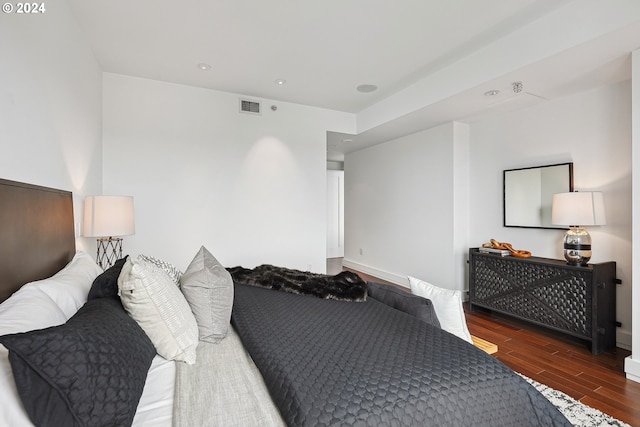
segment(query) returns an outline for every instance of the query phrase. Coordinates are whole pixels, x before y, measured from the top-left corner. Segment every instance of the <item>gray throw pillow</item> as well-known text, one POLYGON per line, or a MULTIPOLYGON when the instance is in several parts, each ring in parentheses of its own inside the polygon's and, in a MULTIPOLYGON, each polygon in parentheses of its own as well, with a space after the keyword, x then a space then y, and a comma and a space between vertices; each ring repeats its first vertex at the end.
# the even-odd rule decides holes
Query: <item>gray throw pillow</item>
POLYGON ((367 286, 368 296, 396 309, 402 311, 419 319, 440 328, 440 324, 432 302, 428 299, 397 289, 392 286, 374 282, 367 282, 367 286))
POLYGON ((197 321, 199 332, 199 340, 207 342, 216 343, 220 341, 226 336, 230 321, 233 303, 234 289, 231 275, 204 246, 202 246, 180 279, 181 289, 197 321))

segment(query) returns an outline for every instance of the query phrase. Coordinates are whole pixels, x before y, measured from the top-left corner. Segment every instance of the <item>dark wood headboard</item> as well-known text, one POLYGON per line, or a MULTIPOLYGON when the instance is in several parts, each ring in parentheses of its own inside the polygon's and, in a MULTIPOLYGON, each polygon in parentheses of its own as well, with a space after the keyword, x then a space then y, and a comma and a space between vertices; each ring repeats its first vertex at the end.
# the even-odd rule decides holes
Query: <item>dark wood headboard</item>
POLYGON ((26 283, 51 276, 65 266, 75 255, 75 240, 72 193, 65 191, 23 183, 0 179, 0 302, 5 300, 14 292, 26 283))

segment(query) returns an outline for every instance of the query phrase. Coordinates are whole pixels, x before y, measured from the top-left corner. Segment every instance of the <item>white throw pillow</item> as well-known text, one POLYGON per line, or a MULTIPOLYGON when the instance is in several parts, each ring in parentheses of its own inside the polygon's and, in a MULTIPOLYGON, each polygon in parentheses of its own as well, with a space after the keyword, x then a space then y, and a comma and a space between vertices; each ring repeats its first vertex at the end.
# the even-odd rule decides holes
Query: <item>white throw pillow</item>
POLYGON ((410 287, 413 294, 429 299, 433 304, 434 308, 442 329, 453 334, 466 341, 473 344, 467 325, 462 305, 462 300, 461 291, 455 290, 444 289, 413 277, 409 276, 410 287))
POLYGON ((183 361, 189 364, 194 364, 196 359, 196 349, 198 342, 198 327, 195 319, 186 300, 173 280, 163 269, 141 257, 134 259, 129 257, 123 267, 118 279, 118 284, 121 301, 125 309, 147 334, 154 345, 159 355, 169 360, 183 361))
POLYGON ((89 291, 93 282, 98 275, 102 273, 102 269, 98 266, 93 258, 83 251, 78 251, 73 258, 64 268, 54 275, 49 278, 29 283, 24 287, 34 287, 42 291, 52 299, 64 313, 67 320, 70 318, 86 303, 89 291))

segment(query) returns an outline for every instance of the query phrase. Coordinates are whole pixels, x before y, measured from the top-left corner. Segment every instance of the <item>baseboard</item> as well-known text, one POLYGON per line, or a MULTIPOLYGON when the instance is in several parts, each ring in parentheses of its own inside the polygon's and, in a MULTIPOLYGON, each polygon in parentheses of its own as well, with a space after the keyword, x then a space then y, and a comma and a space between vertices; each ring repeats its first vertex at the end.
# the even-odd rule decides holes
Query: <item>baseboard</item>
POLYGON ((344 258, 343 261, 343 266, 384 280, 406 288, 409 288, 408 278, 406 276, 402 276, 386 271, 382 270, 344 258))
POLYGON ((625 359, 625 364, 624 368, 626 375, 627 379, 635 381, 640 383, 640 360, 634 359, 632 354, 625 359))
POLYGON ((616 347, 631 351, 632 349, 632 336, 630 332, 626 331, 617 330, 616 333, 616 347))
MULTIPOLYGON (((346 267, 384 280, 405 288, 410 289, 409 281, 407 276, 403 276, 383 270, 378 269, 365 264, 358 263, 354 261, 345 258, 342 263, 343 267, 346 267)), ((462 290, 462 298, 463 302, 468 301, 468 290, 462 290)))

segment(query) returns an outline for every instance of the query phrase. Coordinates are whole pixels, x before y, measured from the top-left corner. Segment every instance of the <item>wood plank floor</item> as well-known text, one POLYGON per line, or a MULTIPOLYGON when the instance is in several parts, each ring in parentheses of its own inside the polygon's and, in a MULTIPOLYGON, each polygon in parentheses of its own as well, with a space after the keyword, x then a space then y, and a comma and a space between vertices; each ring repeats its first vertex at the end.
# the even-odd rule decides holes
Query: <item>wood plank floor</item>
POLYGON ((619 348, 608 351, 597 356, 592 355, 587 343, 574 338, 504 316, 478 310, 470 313, 467 309, 466 318, 470 333, 498 345, 498 351, 494 356, 512 369, 548 386, 561 391, 585 404, 600 410, 633 426, 640 426, 640 384, 626 379, 624 373, 624 359, 630 352, 619 348))
MULTIPOLYGON (((480 310, 469 312, 465 306, 468 327, 471 334, 498 345, 498 352, 492 355, 512 369, 548 386, 561 391, 589 406, 593 407, 633 426, 640 427, 640 384, 626 379, 624 373, 624 359, 631 352, 621 349, 614 349, 594 357, 584 341, 507 317, 480 310)), ((387 283, 383 280, 352 270, 360 275, 363 279, 387 283)))

